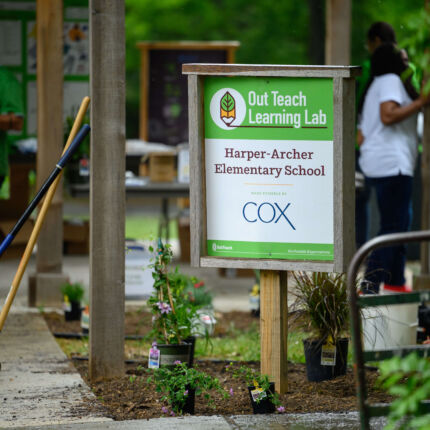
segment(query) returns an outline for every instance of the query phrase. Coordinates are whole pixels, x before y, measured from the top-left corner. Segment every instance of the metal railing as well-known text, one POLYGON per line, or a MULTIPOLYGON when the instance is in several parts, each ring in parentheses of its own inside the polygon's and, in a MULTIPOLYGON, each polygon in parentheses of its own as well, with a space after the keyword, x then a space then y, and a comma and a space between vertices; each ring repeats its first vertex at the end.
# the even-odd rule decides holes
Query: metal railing
MULTIPOLYGON (((356 382, 361 430, 370 430, 370 417, 385 416, 389 414, 389 405, 370 405, 367 401, 367 393, 365 377, 365 361, 382 360, 391 357, 395 354, 403 356, 413 351, 426 355, 430 352, 430 345, 418 345, 402 348, 368 352, 364 353, 361 332, 361 316, 360 309, 367 307, 394 304, 418 303, 430 300, 430 291, 418 291, 410 293, 391 294, 384 296, 359 296, 356 286, 356 279, 357 273, 366 256, 376 248, 403 243, 422 241, 430 241, 430 230, 390 234, 377 237, 367 242, 355 253, 349 266, 347 276, 348 294, 350 306, 351 326, 351 331, 354 354, 354 367, 356 382)), ((421 405, 424 410, 430 410, 430 403, 426 402, 421 405)))

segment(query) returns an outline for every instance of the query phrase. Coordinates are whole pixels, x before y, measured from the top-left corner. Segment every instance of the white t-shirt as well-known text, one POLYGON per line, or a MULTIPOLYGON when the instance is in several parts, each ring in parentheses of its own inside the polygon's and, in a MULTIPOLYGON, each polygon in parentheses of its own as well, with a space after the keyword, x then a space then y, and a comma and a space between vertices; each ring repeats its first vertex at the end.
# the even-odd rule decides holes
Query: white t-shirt
POLYGON ((402 106, 410 104, 412 100, 407 93, 399 76, 391 73, 375 77, 367 92, 364 103, 359 127, 364 137, 364 141, 360 148, 359 164, 364 174, 368 177, 382 177, 395 176, 399 174, 413 176, 417 152, 417 113, 398 123, 390 125, 384 125, 381 120, 380 113, 380 104, 391 100, 402 106))

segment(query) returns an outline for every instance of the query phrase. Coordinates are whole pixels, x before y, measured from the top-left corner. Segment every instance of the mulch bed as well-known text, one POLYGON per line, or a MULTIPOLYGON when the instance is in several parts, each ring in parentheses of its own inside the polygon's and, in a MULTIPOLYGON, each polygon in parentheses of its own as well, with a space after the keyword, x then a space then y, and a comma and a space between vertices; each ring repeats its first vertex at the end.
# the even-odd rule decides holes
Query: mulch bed
MULTIPOLYGON (((85 411, 98 411, 103 410, 104 414, 116 420, 145 419, 163 416, 162 407, 167 405, 160 402, 160 394, 155 392, 154 387, 146 382, 147 374, 138 368, 138 364, 126 364, 126 373, 123 377, 107 382, 90 383, 88 376, 88 361, 72 360, 75 366, 94 393, 99 402, 88 402, 80 408, 80 414, 85 414, 85 411)), ((305 364, 288 363, 288 392, 280 397, 286 413, 333 412, 343 412, 357 410, 354 377, 350 368, 346 375, 330 381, 314 383, 307 382, 305 364)), ((253 414, 247 387, 225 370, 227 363, 221 361, 197 360, 196 366, 217 377, 227 390, 233 389, 234 394, 232 398, 224 400, 218 395, 214 395, 216 410, 212 409, 197 396, 195 410, 196 415, 212 415, 253 414)), ((224 336, 232 325, 237 329, 247 329, 252 324, 258 324, 258 318, 252 317, 249 313, 236 311, 218 315, 217 335, 224 336)), ((46 320, 52 332, 81 332, 79 322, 65 322, 63 316, 56 314, 45 314, 46 320)), ((378 372, 368 370, 366 374, 370 402, 375 403, 388 402, 393 400, 385 393, 374 387, 378 372)), ((144 335, 148 330, 148 324, 141 325, 142 315, 136 311, 126 313, 126 333, 144 335)), ((235 362, 234 366, 238 367, 243 364, 258 370, 260 363, 241 363, 235 362)), ((146 361, 142 361, 142 367, 147 368, 146 361)))

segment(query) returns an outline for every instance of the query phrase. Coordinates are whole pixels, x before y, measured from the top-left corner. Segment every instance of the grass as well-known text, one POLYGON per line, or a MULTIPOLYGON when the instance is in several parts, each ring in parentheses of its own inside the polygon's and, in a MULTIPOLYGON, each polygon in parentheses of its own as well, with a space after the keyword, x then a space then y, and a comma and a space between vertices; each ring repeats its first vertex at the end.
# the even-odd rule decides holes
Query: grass
MULTIPOLYGON (((205 339, 197 339, 195 353, 195 359, 202 359, 236 360, 243 361, 260 361, 260 337, 256 325, 253 325, 246 331, 231 330, 226 336, 212 338, 210 344, 206 346, 205 339)), ((307 336, 299 332, 290 332, 288 336, 288 360, 297 363, 304 363, 302 339, 307 336)), ((57 341, 67 356, 78 355, 84 356, 88 355, 88 339, 65 339, 57 338, 57 341)), ((141 340, 125 340, 125 355, 127 359, 141 359, 147 355, 151 344, 151 341, 141 340)))
MULTIPOLYGON (((158 232, 160 219, 156 216, 134 216, 126 216, 125 230, 126 238, 140 240, 155 240, 158 236, 158 232)), ((170 220, 169 225, 169 237, 172 239, 178 239, 178 229, 176 220, 170 220)), ((78 215, 76 216, 65 216, 64 219, 79 219, 84 221, 90 218, 86 215, 78 215)))
MULTIPOLYGON (((159 219, 158 217, 128 216, 126 218, 126 237, 133 239, 153 240, 158 237, 159 219)), ((172 239, 178 239, 178 232, 176 219, 169 222, 169 237, 172 239)))
MULTIPOLYGON (((211 359, 239 361, 260 361, 260 336, 257 323, 252 323, 247 330, 239 330, 233 326, 230 327, 225 335, 211 338, 208 346, 204 339, 197 338, 195 349, 195 359, 211 359)), ((309 334, 296 330, 290 330, 288 334, 287 355, 289 361, 295 363, 305 363, 303 344, 303 339, 309 337, 309 334)), ((151 344, 151 340, 125 340, 125 358, 128 359, 140 360, 148 355, 151 344)), ((57 338, 58 343, 68 357, 75 355, 88 356, 88 339, 65 339, 57 338)), ((352 365, 352 347, 351 341, 348 350, 348 364, 352 365)))

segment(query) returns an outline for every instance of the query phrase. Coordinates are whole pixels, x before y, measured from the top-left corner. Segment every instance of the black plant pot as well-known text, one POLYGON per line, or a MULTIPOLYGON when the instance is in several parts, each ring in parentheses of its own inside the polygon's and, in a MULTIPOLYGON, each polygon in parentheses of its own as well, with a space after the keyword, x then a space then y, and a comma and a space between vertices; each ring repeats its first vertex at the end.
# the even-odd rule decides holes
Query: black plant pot
POLYGON ((348 339, 344 338, 345 339, 339 339, 336 344, 336 361, 334 366, 321 364, 321 358, 323 342, 320 340, 311 340, 307 339, 303 340, 306 365, 307 380, 311 382, 318 382, 332 379, 338 376, 345 375, 347 367, 348 343, 348 339))
POLYGON ((71 321, 80 320, 81 316, 81 311, 82 311, 80 302, 72 301, 70 303, 71 307, 71 311, 65 311, 64 313, 66 322, 67 321, 71 321))
POLYGON ((185 339, 185 342, 190 344, 191 346, 190 351, 190 355, 188 363, 188 367, 191 368, 193 367, 194 357, 195 347, 196 337, 194 336, 189 336, 189 337, 185 339))
POLYGON ((270 400, 269 395, 270 393, 273 394, 275 393, 275 386, 273 382, 269 384, 269 389, 266 393, 265 397, 258 401, 253 397, 252 393, 256 388, 253 386, 248 386, 248 389, 254 414, 262 414, 271 413, 275 412, 275 407, 274 403, 270 400))
POLYGON ((160 351, 160 365, 174 366, 175 361, 179 361, 182 363, 190 363, 191 344, 187 343, 183 343, 179 344, 160 344, 156 346, 160 351))
MULTIPOLYGON (((182 408, 182 412, 183 414, 187 414, 194 415, 195 411, 195 389, 189 388, 187 385, 188 395, 187 394, 186 399, 185 403, 182 408)), ((171 405, 174 406, 176 405, 171 405)))

